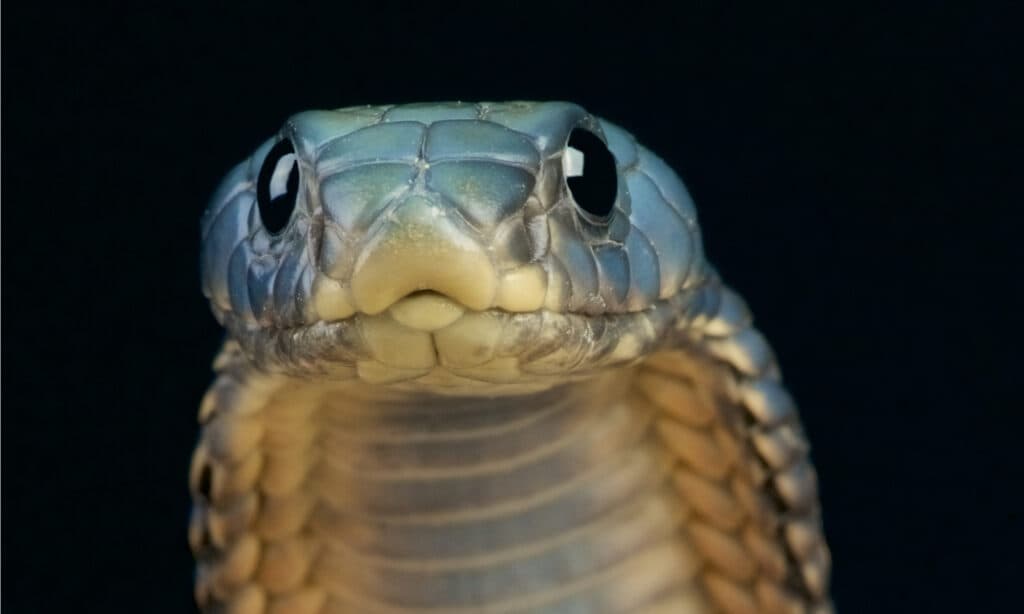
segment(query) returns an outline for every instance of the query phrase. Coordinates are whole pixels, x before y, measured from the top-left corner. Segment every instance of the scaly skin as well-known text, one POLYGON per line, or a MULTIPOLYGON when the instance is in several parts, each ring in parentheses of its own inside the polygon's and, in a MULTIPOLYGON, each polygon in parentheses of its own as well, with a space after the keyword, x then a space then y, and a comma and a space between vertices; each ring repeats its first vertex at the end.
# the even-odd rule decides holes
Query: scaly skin
POLYGON ((821 533, 815 478, 802 429, 771 352, 738 296, 722 284, 703 257, 693 204, 675 173, 621 129, 567 103, 450 104, 360 108, 299 114, 225 179, 203 221, 203 290, 230 336, 215 364, 218 375, 199 411, 202 430, 190 477, 195 503, 189 537, 198 561, 196 596, 202 610, 213 612, 828 612, 829 555, 821 533), (607 217, 581 213, 567 184, 566 140, 575 128, 603 139, 616 160, 618 196, 607 217), (284 227, 273 232, 256 203, 256 182, 269 151, 284 138, 293 145, 299 180, 295 208, 284 227))

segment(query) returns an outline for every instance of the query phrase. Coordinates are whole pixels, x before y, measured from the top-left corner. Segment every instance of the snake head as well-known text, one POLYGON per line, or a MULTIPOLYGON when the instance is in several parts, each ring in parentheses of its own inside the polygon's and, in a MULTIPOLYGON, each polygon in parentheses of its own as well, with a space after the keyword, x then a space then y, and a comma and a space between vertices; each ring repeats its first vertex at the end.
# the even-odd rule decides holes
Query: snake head
POLYGON ((216 316, 249 354, 266 367, 285 366, 293 370, 333 367, 356 369, 361 376, 382 365, 394 381, 419 377, 437 367, 479 380, 471 371, 499 358, 515 364, 515 372, 566 373, 642 357, 694 302, 710 274, 703 258, 693 202, 676 174, 624 130, 570 103, 506 103, 405 105, 302 112, 290 118, 280 132, 227 174, 202 220, 201 283, 216 316))

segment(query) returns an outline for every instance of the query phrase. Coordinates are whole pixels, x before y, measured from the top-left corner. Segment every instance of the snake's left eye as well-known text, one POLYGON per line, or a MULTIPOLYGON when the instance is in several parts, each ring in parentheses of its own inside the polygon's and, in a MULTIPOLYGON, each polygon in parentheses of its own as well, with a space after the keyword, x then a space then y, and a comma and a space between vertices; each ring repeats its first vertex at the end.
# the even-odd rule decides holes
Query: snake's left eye
POLYGON ((582 128, 576 128, 570 133, 563 159, 563 168, 569 190, 578 207, 598 220, 607 220, 611 213, 617 196, 617 185, 618 179, 615 158, 601 139, 590 131, 582 128))
POLYGON ((257 201, 260 217, 265 228, 272 234, 280 232, 288 223, 297 201, 299 184, 299 170, 293 145, 287 138, 275 145, 268 153, 259 172, 256 189, 257 201))

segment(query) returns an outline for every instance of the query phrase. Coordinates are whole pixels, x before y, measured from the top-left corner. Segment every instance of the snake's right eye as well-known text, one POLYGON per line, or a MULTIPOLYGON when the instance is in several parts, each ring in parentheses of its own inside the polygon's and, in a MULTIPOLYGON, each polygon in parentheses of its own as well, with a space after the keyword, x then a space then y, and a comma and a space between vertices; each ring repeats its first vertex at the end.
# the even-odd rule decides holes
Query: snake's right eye
POLYGON ((299 170, 294 148, 290 140, 284 139, 278 143, 268 152, 259 172, 256 189, 257 202, 261 220, 266 230, 272 234, 278 233, 287 225, 297 202, 299 183, 299 170))
POLYGON ((578 208, 594 220, 607 222, 612 212, 617 196, 617 171, 615 158, 606 145, 598 136, 583 128, 576 128, 570 133, 563 158, 563 168, 567 185, 578 208))

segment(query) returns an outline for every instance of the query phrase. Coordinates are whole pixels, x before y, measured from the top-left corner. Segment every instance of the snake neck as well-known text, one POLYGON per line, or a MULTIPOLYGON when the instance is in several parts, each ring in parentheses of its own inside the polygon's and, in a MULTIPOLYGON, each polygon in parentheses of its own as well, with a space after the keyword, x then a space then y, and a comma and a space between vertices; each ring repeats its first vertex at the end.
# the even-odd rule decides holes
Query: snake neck
POLYGON ((630 400, 630 370, 618 370, 584 381, 526 394, 467 397, 413 395, 363 384, 284 385, 261 412, 264 431, 264 501, 259 530, 273 539, 290 532, 301 541, 307 564, 306 581, 323 587, 340 608, 355 611, 402 611, 423 608, 493 608, 497 611, 581 609, 587 611, 617 610, 648 601, 677 581, 683 561, 671 538, 680 522, 676 498, 664 487, 671 463, 653 439, 650 415, 630 400), (285 511, 299 507, 303 517, 285 511))

